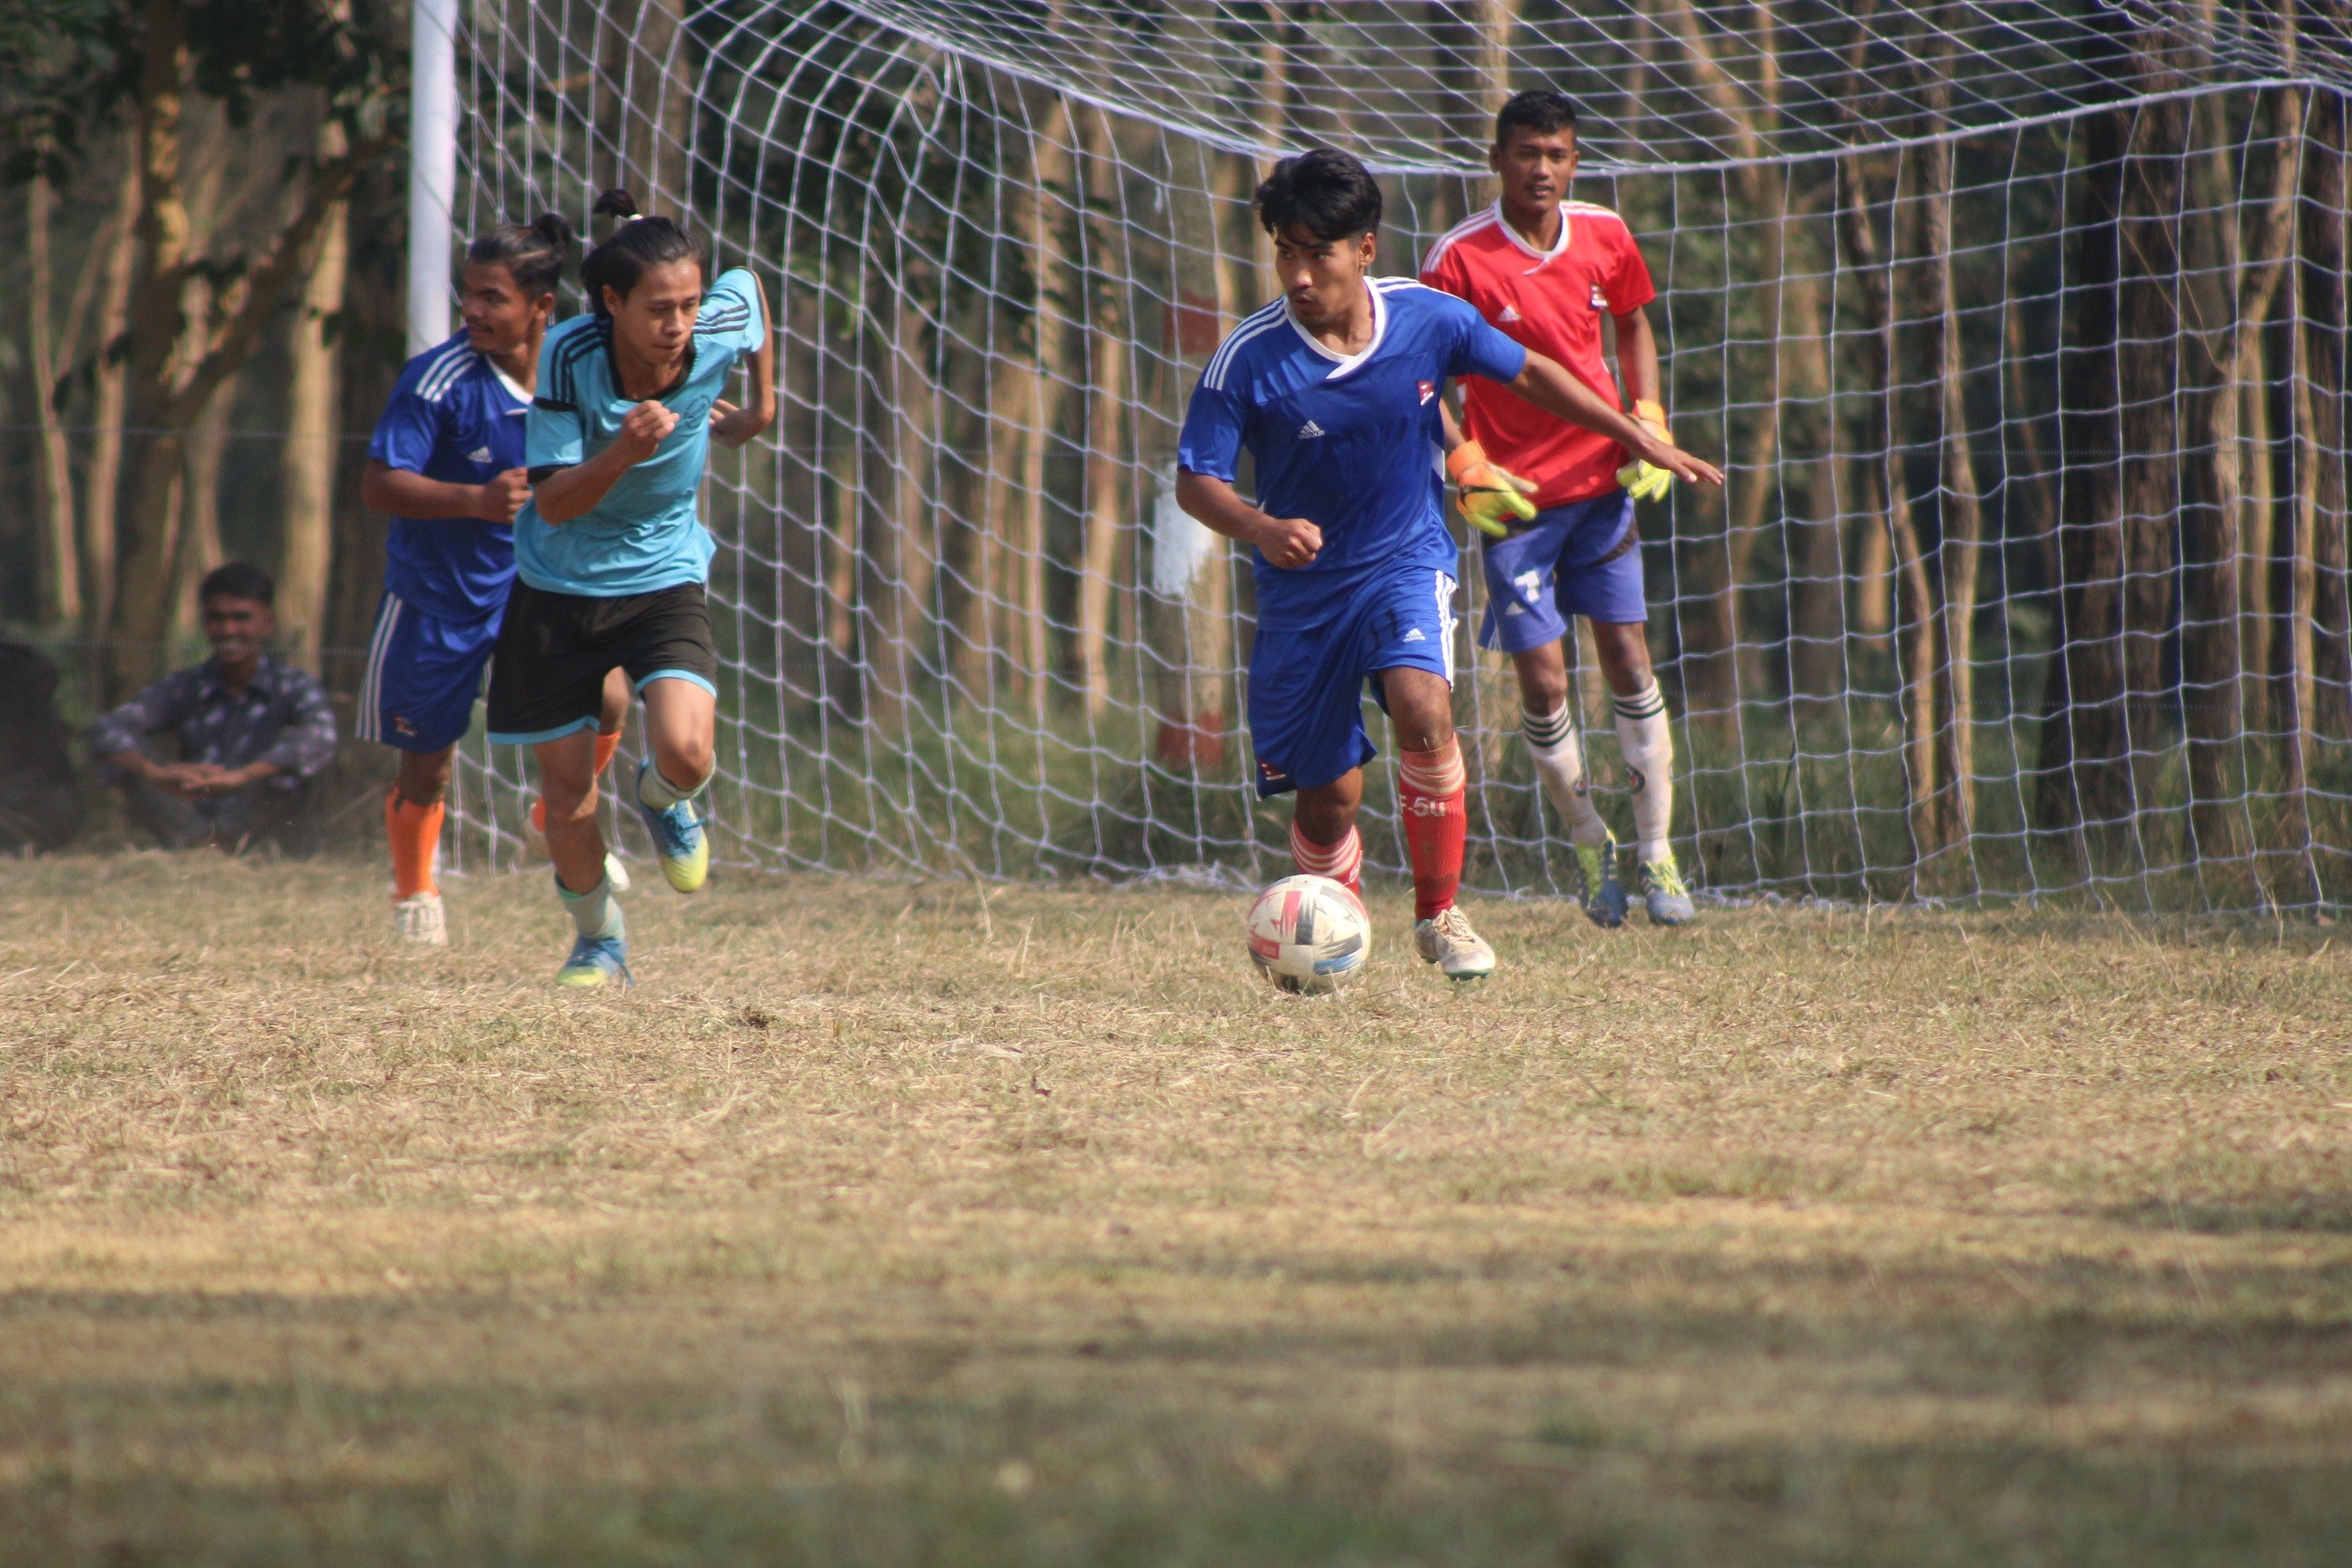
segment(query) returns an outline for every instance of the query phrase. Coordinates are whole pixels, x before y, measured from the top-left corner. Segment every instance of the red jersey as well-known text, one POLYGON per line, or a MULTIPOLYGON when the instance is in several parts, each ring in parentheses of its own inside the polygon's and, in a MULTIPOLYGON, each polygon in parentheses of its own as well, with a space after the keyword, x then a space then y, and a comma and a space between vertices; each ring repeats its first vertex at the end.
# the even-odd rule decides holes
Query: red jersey
MULTIPOLYGON (((1560 236, 1549 254, 1531 247, 1504 220, 1499 204, 1442 237, 1430 252, 1420 273, 1422 283, 1465 300, 1503 333, 1559 363, 1615 406, 1622 406, 1619 390, 1603 356, 1601 314, 1626 315, 1656 298, 1651 277, 1627 226, 1612 210, 1571 200, 1562 205, 1560 236)), ((1465 432, 1499 466, 1536 484, 1535 504, 1548 509, 1608 493, 1630 455, 1611 438, 1565 423, 1486 381, 1465 380, 1465 432)))

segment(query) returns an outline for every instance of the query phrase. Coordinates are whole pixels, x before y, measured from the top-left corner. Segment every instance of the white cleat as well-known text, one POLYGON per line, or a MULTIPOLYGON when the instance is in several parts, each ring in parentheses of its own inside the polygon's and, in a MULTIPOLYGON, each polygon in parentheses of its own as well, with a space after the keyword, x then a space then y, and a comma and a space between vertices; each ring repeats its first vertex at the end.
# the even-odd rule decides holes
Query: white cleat
POLYGON ((400 941, 411 944, 439 947, 447 945, 444 904, 439 893, 425 891, 396 901, 394 906, 395 928, 400 941))
POLYGON ((632 884, 630 876, 623 863, 616 855, 608 851, 604 858, 604 870, 612 891, 616 894, 625 893, 630 890, 632 884))
POLYGON ((1460 982, 1486 978, 1496 967, 1496 958, 1492 947, 1476 934, 1465 914, 1457 908, 1449 908, 1433 918, 1418 921, 1414 929, 1414 943, 1423 961, 1437 964, 1447 980, 1460 982))

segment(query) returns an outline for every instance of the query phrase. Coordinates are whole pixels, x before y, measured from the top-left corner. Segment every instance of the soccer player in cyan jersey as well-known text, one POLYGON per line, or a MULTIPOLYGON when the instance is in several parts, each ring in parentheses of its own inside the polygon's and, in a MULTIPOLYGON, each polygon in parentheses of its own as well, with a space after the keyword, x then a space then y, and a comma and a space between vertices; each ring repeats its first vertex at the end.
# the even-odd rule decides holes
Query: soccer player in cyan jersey
MULTIPOLYGON (((1617 841, 1591 800, 1571 720, 1564 646, 1570 615, 1586 616, 1613 702, 1636 832, 1640 885, 1652 922, 1677 926, 1693 919, 1694 907, 1671 847, 1673 746, 1664 701, 1649 662, 1643 564, 1633 500, 1662 496, 1675 476, 1607 430, 1567 425, 1499 387, 1473 382, 1464 387, 1465 441, 1447 416, 1448 465, 1465 516, 1491 537, 1483 551, 1489 605, 1480 640, 1512 655, 1520 686, 1524 732, 1539 773, 1572 841, 1585 910, 1598 925, 1622 925, 1628 900, 1619 875, 1617 841)), ((1499 202, 1441 238, 1423 263, 1422 281, 1466 300, 1500 332, 1561 363, 1593 394, 1618 406, 1618 387, 1603 357, 1601 321, 1609 318, 1636 419, 1661 439, 1668 439, 1656 345, 1643 309, 1656 295, 1641 253, 1623 220, 1605 207, 1565 199, 1577 164, 1575 109, 1562 94, 1537 89, 1516 94, 1499 111, 1490 164, 1501 180, 1499 202)))
POLYGON ((525 440, 531 496, 515 520, 518 578, 509 600, 492 671, 488 720, 491 740, 535 749, 559 896, 575 923, 576 939, 558 982, 589 987, 628 978, 625 921, 608 876, 597 820, 593 737, 606 673, 622 668, 645 703, 649 752, 633 793, 667 880, 682 893, 698 889, 707 876, 709 843, 693 803, 713 770, 718 663, 704 591, 714 543, 698 518, 697 499, 712 439, 738 447, 768 427, 776 414, 769 319, 758 280, 740 268, 720 274, 707 290, 702 248, 669 218, 636 216, 635 199, 617 190, 600 198, 594 211, 622 219, 581 271, 593 313, 562 322, 547 334, 525 440), (750 392, 741 408, 719 397, 739 363, 750 366, 750 392))
POLYGON ((1456 549, 1444 524, 1442 393, 1449 377, 1473 374, 1507 386, 1554 416, 1598 430, 1683 478, 1720 483, 1717 470, 1680 451, 1547 358, 1505 337, 1464 302, 1405 279, 1372 279, 1382 195, 1363 164, 1346 153, 1321 148, 1281 163, 1255 194, 1259 218, 1272 238, 1285 296, 1245 320, 1215 353, 1193 394, 1180 444, 1178 501, 1210 529, 1254 545, 1258 620, 1248 679, 1248 721, 1264 796, 1297 790, 1290 847, 1300 869, 1357 886, 1362 847, 1355 826, 1364 763, 1377 753, 1360 721, 1360 694, 1369 679, 1397 734, 1400 806, 1414 879, 1417 951, 1452 980, 1489 974, 1496 956, 1455 904, 1466 838, 1465 774, 1450 713, 1456 549), (1255 458, 1256 505, 1234 489, 1243 449, 1255 458))
MULTIPOLYGON (((390 516, 386 578, 358 706, 358 733, 400 752, 399 772, 384 804, 394 868, 395 928, 405 940, 439 946, 447 939, 436 864, 454 747, 467 730, 514 573, 511 521, 530 495, 524 466, 524 425, 572 230, 560 216, 544 215, 530 226, 506 224, 473 240, 467 251, 460 332, 406 363, 373 434, 360 490, 363 504, 390 516)), ((625 680, 607 687, 597 742, 600 770, 617 744, 629 698, 625 680)))

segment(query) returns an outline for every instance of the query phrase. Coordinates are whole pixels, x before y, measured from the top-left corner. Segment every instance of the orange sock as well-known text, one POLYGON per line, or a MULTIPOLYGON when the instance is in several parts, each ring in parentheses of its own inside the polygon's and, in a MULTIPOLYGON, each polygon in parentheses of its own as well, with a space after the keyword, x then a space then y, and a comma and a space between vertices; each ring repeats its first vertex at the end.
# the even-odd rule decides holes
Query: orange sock
POLYGON ((385 820, 394 867, 396 900, 404 900, 420 893, 437 893, 436 871, 438 844, 445 816, 444 805, 436 803, 427 808, 404 800, 396 787, 386 795, 385 820))
POLYGON ((1466 772, 1456 739, 1449 739, 1443 747, 1428 752, 1400 751, 1398 774, 1399 806, 1414 882, 1416 921, 1431 919, 1454 905, 1464 866, 1466 844, 1466 772))

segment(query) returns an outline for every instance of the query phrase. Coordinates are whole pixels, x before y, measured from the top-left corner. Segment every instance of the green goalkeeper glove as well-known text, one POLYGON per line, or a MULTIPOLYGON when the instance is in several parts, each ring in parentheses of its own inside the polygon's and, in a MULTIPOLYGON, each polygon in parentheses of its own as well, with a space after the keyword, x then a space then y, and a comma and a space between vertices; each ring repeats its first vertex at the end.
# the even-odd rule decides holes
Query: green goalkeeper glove
MULTIPOLYGON (((1638 501, 1654 500, 1664 497, 1674 482, 1675 473, 1636 458, 1619 469, 1615 477, 1618 482, 1633 499, 1638 501)), ((1637 419, 1652 427, 1662 440, 1672 442, 1662 405, 1653 400, 1636 400, 1634 412, 1637 419)))
POLYGON ((1456 488, 1455 505, 1468 523, 1492 537, 1507 537, 1511 521, 1526 523, 1536 518, 1538 510, 1529 499, 1538 487, 1490 462, 1476 441, 1465 441, 1446 456, 1447 475, 1456 488))

